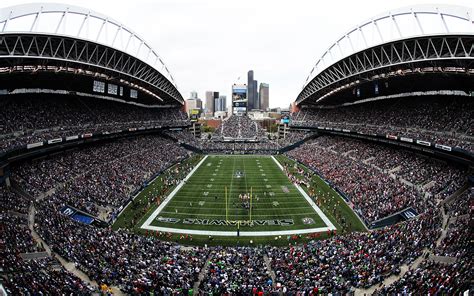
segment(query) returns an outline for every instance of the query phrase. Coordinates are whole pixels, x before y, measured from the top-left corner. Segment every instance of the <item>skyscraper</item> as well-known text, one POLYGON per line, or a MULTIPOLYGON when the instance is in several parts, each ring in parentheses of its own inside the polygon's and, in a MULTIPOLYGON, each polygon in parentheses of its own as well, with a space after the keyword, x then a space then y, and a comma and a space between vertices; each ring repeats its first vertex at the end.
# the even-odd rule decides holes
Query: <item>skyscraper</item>
POLYGON ((219 97, 221 101, 221 111, 226 111, 227 109, 227 103, 226 96, 224 95, 222 95, 219 97))
POLYGON ((265 112, 269 107, 269 84, 265 83, 260 83, 259 90, 259 99, 260 109, 264 110, 265 112))
POLYGON ((197 99, 198 97, 198 93, 195 91, 191 91, 190 95, 190 99, 197 99))
POLYGON ((192 91, 190 94, 190 99, 186 100, 186 112, 190 113, 191 110, 196 110, 196 109, 201 111, 202 109, 202 100, 198 98, 197 93, 198 92, 192 91))
POLYGON ((201 110, 202 108, 202 103, 201 99, 197 98, 195 99, 190 99, 186 100, 186 112, 190 113, 191 110, 196 110, 194 109, 201 110))
POLYGON ((222 111, 226 111, 226 96, 222 95, 221 95, 213 101, 215 102, 214 106, 215 112, 222 111))
POLYGON ((259 109, 258 99, 257 86, 258 85, 256 80, 254 80, 254 74, 253 70, 249 70, 248 73, 247 93, 248 105, 248 110, 257 109, 259 109))
POLYGON ((215 99, 219 97, 219 92, 207 91, 206 92, 206 113, 210 114, 214 115, 212 114, 216 111, 215 108, 215 99))

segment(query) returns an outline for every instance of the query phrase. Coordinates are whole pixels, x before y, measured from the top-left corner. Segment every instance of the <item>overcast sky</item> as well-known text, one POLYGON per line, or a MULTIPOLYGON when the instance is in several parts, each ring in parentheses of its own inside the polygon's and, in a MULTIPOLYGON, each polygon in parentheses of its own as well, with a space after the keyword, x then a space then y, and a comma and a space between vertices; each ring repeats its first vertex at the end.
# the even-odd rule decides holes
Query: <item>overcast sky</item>
MULTIPOLYGON (((270 107, 286 107, 296 98, 315 62, 328 47, 345 32, 357 24, 387 10, 410 5, 431 3, 434 1, 414 0, 400 0, 396 1, 376 0, 343 1, 291 0, 282 1, 278 0, 157 0, 153 1, 131 0, 126 1, 114 0, 65 0, 51 2, 61 2, 85 7, 107 15, 123 23, 140 35, 156 49, 174 77, 180 91, 185 98, 189 98, 189 92, 195 90, 202 99, 206 90, 218 91, 230 98, 231 86, 240 76, 240 82, 246 82, 247 70, 254 69, 256 80, 270 84, 270 107)), ((473 0, 444 0, 445 3, 474 7, 473 0)), ((32 2, 46 2, 38 1, 1 0, 1 7, 32 2)))

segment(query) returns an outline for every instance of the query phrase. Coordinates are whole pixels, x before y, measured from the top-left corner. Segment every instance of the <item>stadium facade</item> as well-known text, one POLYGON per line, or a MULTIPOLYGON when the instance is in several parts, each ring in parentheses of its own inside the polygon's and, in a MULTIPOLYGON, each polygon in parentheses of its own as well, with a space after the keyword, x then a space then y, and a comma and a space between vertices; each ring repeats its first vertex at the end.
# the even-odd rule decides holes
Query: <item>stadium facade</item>
POLYGON ((474 26, 471 9, 465 7, 442 5, 422 5, 389 11, 361 23, 350 30, 330 46, 316 62, 309 75, 302 90, 296 100, 297 105, 337 105, 399 93, 404 91, 453 90, 472 91, 474 50, 472 45, 474 41, 474 26), (399 80, 406 81, 407 76, 412 83, 408 86, 399 80), (444 79, 447 75, 456 79, 444 79))
POLYGON ((62 104, 64 118, 77 116, 93 118, 96 123, 92 122, 78 126, 79 122, 69 121, 70 126, 43 126, 33 118, 28 128, 24 125, 19 127, 10 119, 11 130, 6 126, 0 151, 2 173, 0 177, 6 179, 10 171, 8 167, 10 162, 90 142, 135 134, 150 133, 160 131, 163 127, 176 126, 176 122, 164 120, 145 120, 146 115, 132 119, 134 112, 152 113, 164 119, 160 110, 171 110, 168 114, 173 118, 180 117, 178 126, 186 127, 189 123, 188 119, 181 118, 184 102, 173 77, 157 52, 145 40, 124 24, 105 15, 83 8, 70 5, 46 3, 34 3, 3 8, 0 12, 0 97, 4 98, 5 104, 27 104, 32 110, 25 109, 24 112, 37 112, 39 117, 49 110, 41 110, 49 104, 55 105, 62 104), (119 112, 121 116, 115 118, 116 125, 104 123, 104 112, 108 113, 119 112), (122 113, 128 108, 130 115, 122 113), (45 100, 45 106, 41 106, 41 100, 45 100))
POLYGON ((65 91, 83 93, 97 93, 118 99, 151 105, 172 106, 182 105, 184 101, 169 70, 155 50, 140 36, 123 24, 109 17, 93 11, 71 5, 38 3, 21 5, 3 9, 0 18, 0 61, 1 73, 8 75, 0 75, 2 85, 8 85, 12 88, 19 88, 18 81, 20 80, 24 91, 38 91, 42 88, 48 88, 55 91, 65 91), (75 77, 76 83, 67 85, 47 82, 62 77, 75 77), (35 79, 18 79, 18 75, 35 73, 35 79), (114 85, 105 88, 105 83, 114 85), (44 74, 46 79, 38 79, 44 74), (95 90, 94 81, 97 81, 95 90))
MULTIPOLYGON (((374 141, 388 143, 427 153, 449 158, 468 164, 472 163, 474 157, 469 143, 470 134, 464 131, 435 133, 409 132, 410 127, 396 131, 387 126, 383 128, 360 123, 351 122, 349 118, 339 118, 335 115, 357 109, 368 113, 373 106, 381 106, 386 102, 387 106, 401 100, 399 104, 413 104, 418 108, 424 108, 423 101, 432 98, 435 103, 444 97, 452 100, 456 98, 467 103, 474 95, 474 23, 472 17, 472 9, 458 6, 442 5, 420 5, 392 10, 374 17, 354 27, 332 44, 316 62, 295 102, 296 108, 301 116, 294 116, 293 128, 308 128, 321 134, 328 133, 354 137, 362 137, 374 141), (313 121, 308 114, 316 114, 319 112, 334 113, 333 120, 329 119, 313 121)), ((405 109, 394 105, 401 112, 405 109)))

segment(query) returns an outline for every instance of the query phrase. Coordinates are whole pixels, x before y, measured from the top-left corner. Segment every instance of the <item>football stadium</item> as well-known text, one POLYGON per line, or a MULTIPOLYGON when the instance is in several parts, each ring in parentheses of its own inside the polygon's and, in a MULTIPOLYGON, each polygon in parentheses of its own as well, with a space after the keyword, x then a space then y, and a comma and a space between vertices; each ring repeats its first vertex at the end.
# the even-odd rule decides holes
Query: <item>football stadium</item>
POLYGON ((268 84, 260 84, 260 94, 252 70, 247 84, 233 83, 230 109, 218 93, 206 92, 214 111, 188 105, 200 99, 185 100, 170 70, 156 50, 129 25, 90 8, 58 3, 28 3, 0 8, 0 170, 1 226, 0 295, 471 295, 473 291, 474 131, 474 20, 472 7, 449 5, 416 5, 384 11, 356 24, 346 23, 346 32, 325 42, 326 50, 307 64, 312 68, 300 91, 293 94, 288 110, 272 111, 268 106, 268 84))

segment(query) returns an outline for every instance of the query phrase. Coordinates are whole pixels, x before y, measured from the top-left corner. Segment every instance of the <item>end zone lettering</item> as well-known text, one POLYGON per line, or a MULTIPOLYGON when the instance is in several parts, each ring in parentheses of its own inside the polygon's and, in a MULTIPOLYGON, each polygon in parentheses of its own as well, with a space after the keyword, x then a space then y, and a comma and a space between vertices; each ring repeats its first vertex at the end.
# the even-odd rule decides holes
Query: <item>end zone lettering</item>
POLYGON ((178 218, 158 217, 155 219, 159 222, 169 223, 173 223, 174 224, 179 222, 181 220, 178 218))
MULTIPOLYGON (((263 220, 256 220, 250 221, 246 220, 240 221, 233 220, 229 221, 225 220, 216 220, 202 219, 190 218, 186 218, 182 220, 183 225, 184 224, 205 225, 211 225, 232 226, 236 226, 240 223, 241 226, 262 226, 266 225, 271 226, 289 226, 294 225, 293 219, 285 219, 263 220)), ((167 223, 171 223, 175 224, 181 221, 179 218, 170 218, 158 217, 155 219, 159 222, 167 223)))

